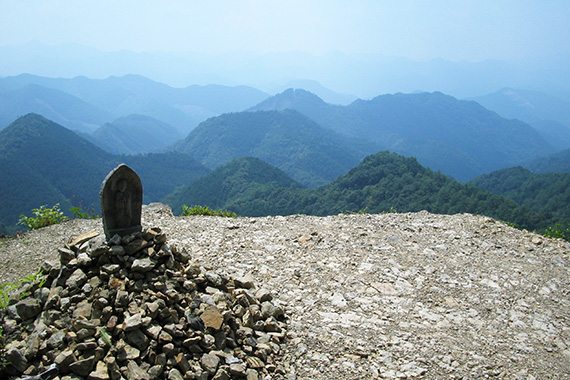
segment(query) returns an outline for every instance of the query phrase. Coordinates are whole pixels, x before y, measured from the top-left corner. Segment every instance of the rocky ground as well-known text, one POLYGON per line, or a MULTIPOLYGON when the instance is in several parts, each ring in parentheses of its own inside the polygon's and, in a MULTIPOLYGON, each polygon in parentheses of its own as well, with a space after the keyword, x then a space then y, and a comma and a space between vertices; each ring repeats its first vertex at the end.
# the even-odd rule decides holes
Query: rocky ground
MULTIPOLYGON (((266 217, 261 218, 174 217, 166 210, 156 206, 144 209, 143 224, 148 227, 159 227, 166 233, 169 245, 188 252, 193 261, 230 277, 251 277, 257 285, 273 294, 275 303, 287 313, 287 337, 279 365, 286 373, 272 376, 290 379, 451 378, 570 379, 570 246, 566 242, 515 229, 489 218, 464 214, 450 216, 436 215, 425 212, 406 214, 266 217)), ((0 282, 10 281, 34 273, 46 259, 58 259, 57 251, 70 237, 94 230, 102 233, 101 221, 74 220, 25 234, 21 238, 0 241, 0 282)))

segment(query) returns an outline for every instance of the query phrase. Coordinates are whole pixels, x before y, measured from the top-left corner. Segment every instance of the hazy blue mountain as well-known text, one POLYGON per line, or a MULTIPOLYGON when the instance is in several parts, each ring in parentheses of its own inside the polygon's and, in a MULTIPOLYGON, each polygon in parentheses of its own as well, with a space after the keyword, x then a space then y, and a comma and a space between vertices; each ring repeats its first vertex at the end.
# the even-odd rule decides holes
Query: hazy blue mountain
POLYGON ((324 101, 330 104, 347 105, 351 103, 357 99, 357 97, 353 95, 339 93, 327 88, 317 81, 306 79, 290 80, 285 85, 276 87, 273 93, 279 93, 294 88, 303 89, 316 95, 324 101))
POLYGON ((92 133, 90 140, 97 145, 107 151, 114 154, 137 154, 157 151, 183 138, 177 129, 152 117, 143 115, 130 115, 128 116, 119 118, 110 123, 106 123, 92 133))
POLYGON ((570 148, 570 128, 556 121, 550 120, 541 120, 530 123, 532 127, 533 127, 540 133, 543 138, 557 150, 564 150, 570 148))
POLYGON ((528 228, 544 228, 556 220, 547 215, 535 213, 511 200, 477 188, 469 184, 462 184, 440 173, 436 173, 423 167, 414 158, 406 158, 385 151, 366 157, 360 164, 327 185, 314 189, 301 188, 282 172, 257 159, 247 158, 238 158, 223 166, 217 168, 209 174, 168 196, 164 199, 178 211, 182 205, 207 205, 213 208, 227 209, 244 216, 304 214, 321 215, 363 211, 371 213, 389 212, 395 209, 399 212, 408 212, 424 210, 437 213, 450 214, 466 212, 485 215, 515 223, 528 228))
POLYGON ((505 118, 515 118, 530 123, 543 120, 549 120, 556 121, 570 128, 570 102, 561 98, 536 91, 508 88, 504 88, 500 90, 483 96, 471 98, 485 107, 498 113, 505 118))
POLYGON ((30 113, 37 113, 66 126, 68 128, 87 133, 91 132, 96 129, 99 125, 111 120, 115 117, 112 114, 104 110, 90 104, 74 96, 56 89, 46 87, 34 84, 28 84, 15 89, 10 89, 0 92, 0 129, 5 127, 20 116, 30 113))
POLYGON ((173 191, 176 187, 187 184, 204 175, 209 171, 189 156, 178 153, 152 154, 133 156, 118 156, 110 154, 82 138, 72 131, 37 114, 28 114, 16 120, 0 132, 0 164, 2 168, 0 172, 0 221, 13 230, 20 214, 30 214, 31 209, 44 205, 51 206, 60 202, 62 210, 68 210, 72 205, 81 202, 84 208, 94 207, 95 211, 99 213, 99 193, 101 184, 108 172, 122 162, 126 163, 139 173, 143 184, 145 202, 157 201, 173 191))
POLYGON ((561 98, 536 91, 505 88, 496 92, 473 99, 485 107, 498 113, 503 117, 510 119, 518 119, 528 123, 534 127, 549 143, 559 150, 570 148, 570 102, 561 98))
POLYGON ((424 165, 460 180, 467 180, 481 174, 502 168, 517 165, 529 159, 548 155, 556 150, 542 138, 537 131, 527 124, 516 120, 508 120, 472 101, 462 101, 438 92, 432 93, 382 95, 370 100, 358 100, 347 106, 336 106, 325 103, 315 95, 302 90, 288 90, 258 104, 251 110, 271 110, 294 109, 304 114, 324 127, 349 136, 361 138, 373 142, 388 150, 407 156, 414 156, 424 165))
POLYGON ((551 173, 549 172, 557 173, 570 172, 570 148, 562 151, 558 152, 546 157, 536 159, 526 163, 522 166, 536 173, 551 173))
POLYGON ((136 53, 131 51, 104 52, 93 48, 71 44, 52 46, 34 43, 21 46, 0 47, 0 72, 4 75, 17 75, 24 72, 53 77, 71 77, 82 75, 94 78, 103 78, 113 75, 137 74, 178 87, 194 84, 218 83, 224 85, 244 84, 266 90, 291 80, 308 78, 314 80, 339 93, 353 94, 364 99, 385 93, 424 91, 438 91, 462 98, 471 97, 489 93, 503 87, 520 88, 535 88, 547 93, 568 92, 570 81, 567 49, 561 49, 559 57, 548 57, 541 60, 525 59, 515 62, 492 60, 477 62, 462 61, 454 62, 442 59, 424 60, 415 60, 378 54, 347 54, 336 51, 320 55, 315 55, 299 52, 257 54, 252 52, 239 52, 220 54, 145 52, 136 53))
MULTIPOLYGON (((201 121, 224 112, 232 112, 244 110, 266 98, 267 94, 251 87, 243 86, 231 86, 212 85, 202 86, 194 85, 182 88, 175 88, 138 75, 127 75, 120 77, 112 76, 105 79, 92 79, 82 76, 70 79, 62 78, 49 78, 25 74, 0 79, 0 89, 17 89, 30 84, 36 84, 66 92, 75 96, 118 117, 133 114, 140 114, 150 116, 176 127, 182 135, 185 135, 201 121)), ((106 122, 115 118, 109 118, 106 122)))
POLYGON ((373 144, 341 136, 320 126, 297 111, 287 110, 283 111, 247 112, 228 114, 209 119, 198 126, 182 141, 173 145, 173 149, 190 155, 209 168, 214 168, 239 157, 248 156, 257 157, 279 168, 296 180, 310 187, 316 187, 332 180, 358 163, 367 152, 375 149, 373 144))

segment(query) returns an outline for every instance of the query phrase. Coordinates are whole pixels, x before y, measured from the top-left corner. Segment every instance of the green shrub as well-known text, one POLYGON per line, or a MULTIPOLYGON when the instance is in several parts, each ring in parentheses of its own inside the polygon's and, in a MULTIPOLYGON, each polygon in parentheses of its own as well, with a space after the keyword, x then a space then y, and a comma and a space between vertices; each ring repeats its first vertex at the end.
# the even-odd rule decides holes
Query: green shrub
POLYGON ((181 216, 200 215, 214 216, 231 217, 237 217, 236 213, 225 210, 220 209, 216 211, 216 210, 211 209, 207 206, 200 206, 196 205, 191 207, 186 206, 188 205, 183 205, 183 209, 181 215, 181 216))
POLYGON ((73 213, 75 219, 98 219, 100 216, 96 214, 95 210, 94 205, 90 205, 92 206, 83 210, 83 201, 78 202, 77 201, 74 195, 73 198, 72 203, 71 201, 72 207, 68 210, 73 213), (76 201, 77 205, 74 205, 76 201))
POLYGON ((51 225, 60 223, 69 219, 65 215, 59 208, 59 204, 55 204, 52 208, 48 208, 48 207, 44 205, 36 209, 31 209, 34 216, 30 217, 26 217, 25 215, 21 215, 18 224, 25 225, 29 230, 33 230, 51 225))
POLYGON ((568 241, 570 241, 570 228, 566 227, 564 227, 559 223, 558 223, 554 226, 548 227, 543 234, 545 236, 564 239, 568 241))

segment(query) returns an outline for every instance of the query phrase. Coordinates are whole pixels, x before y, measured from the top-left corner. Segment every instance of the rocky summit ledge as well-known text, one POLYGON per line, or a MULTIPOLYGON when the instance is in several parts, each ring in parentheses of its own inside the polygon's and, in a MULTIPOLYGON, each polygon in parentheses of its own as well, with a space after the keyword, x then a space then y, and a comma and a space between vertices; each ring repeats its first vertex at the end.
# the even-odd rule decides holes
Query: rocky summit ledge
MULTIPOLYGON (((165 208, 154 205, 143 209, 143 226, 160 228, 166 235, 170 246, 189 255, 187 259, 226 278, 250 278, 261 289, 273 295, 275 303, 284 310, 287 324, 286 336, 279 354, 278 371, 257 371, 267 378, 280 379, 456 378, 473 379, 491 377, 522 379, 570 378, 570 246, 566 242, 515 229, 489 218, 464 214, 448 216, 422 212, 405 214, 265 217, 261 218, 175 217, 165 208)), ((34 273, 45 260, 60 260, 58 250, 72 237, 91 231, 103 233, 100 221, 74 220, 25 234, 20 238, 0 242, 0 281, 10 281, 34 273)))

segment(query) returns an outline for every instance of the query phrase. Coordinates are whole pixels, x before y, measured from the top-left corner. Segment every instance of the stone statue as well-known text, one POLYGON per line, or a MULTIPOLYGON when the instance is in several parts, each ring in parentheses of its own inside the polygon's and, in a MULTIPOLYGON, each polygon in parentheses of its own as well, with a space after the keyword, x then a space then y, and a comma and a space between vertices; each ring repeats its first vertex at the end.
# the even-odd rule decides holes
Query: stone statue
POLYGON ((136 172, 123 163, 111 171, 104 180, 101 187, 100 195, 100 199, 104 231, 107 240, 111 239, 115 234, 122 236, 137 232, 142 230, 141 218, 142 208, 142 200, 143 190, 141 181, 136 172))

